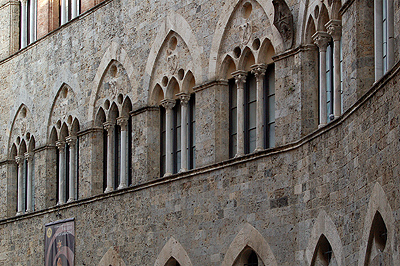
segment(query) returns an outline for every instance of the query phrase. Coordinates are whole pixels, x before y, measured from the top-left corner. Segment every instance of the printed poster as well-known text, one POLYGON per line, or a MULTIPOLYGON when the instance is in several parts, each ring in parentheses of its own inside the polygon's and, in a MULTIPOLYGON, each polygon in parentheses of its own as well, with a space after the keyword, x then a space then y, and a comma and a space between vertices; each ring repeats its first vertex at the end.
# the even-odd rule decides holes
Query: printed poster
POLYGON ((45 225, 45 266, 74 266, 74 253, 75 239, 74 220, 73 218, 50 223, 45 225))

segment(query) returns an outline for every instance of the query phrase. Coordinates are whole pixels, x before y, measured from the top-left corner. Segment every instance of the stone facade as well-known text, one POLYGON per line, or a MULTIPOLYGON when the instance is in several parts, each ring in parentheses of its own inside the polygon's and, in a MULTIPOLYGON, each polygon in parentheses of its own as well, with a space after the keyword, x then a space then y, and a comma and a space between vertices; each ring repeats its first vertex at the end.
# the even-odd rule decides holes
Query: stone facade
POLYGON ((331 0, 125 1, 81 1, 81 15, 60 27, 55 12, 54 2, 39 1, 37 25, 38 40, 19 51, 20 2, 1 0, 0 6, 0 158, 0 265, 44 265, 44 224, 75 217, 75 265, 174 265, 171 258, 181 265, 245 265, 251 252, 255 252, 260 265, 399 265, 400 213, 400 97, 399 28, 400 0, 387 0, 392 8, 388 19, 393 31, 390 41, 392 63, 380 78, 374 77, 378 60, 375 55, 377 33, 374 29, 377 5, 383 1, 331 0), (274 95, 274 146, 234 157, 230 155, 232 121, 230 114, 232 73, 239 70, 249 76, 255 65, 264 67, 273 65, 274 69, 274 95), (163 124, 171 122, 163 105, 183 103, 187 95, 195 99, 195 131, 194 135, 195 165, 189 170, 162 175, 162 167, 176 162, 176 158, 162 155, 174 142, 167 131, 165 139, 161 137, 163 124), (333 21, 341 27, 341 70, 331 76, 340 79, 341 102, 339 116, 321 124, 321 78, 319 61, 324 48, 317 37, 333 35, 327 28, 333 21), (122 143, 125 138, 129 146, 124 154, 116 143, 122 143), (16 157, 26 161, 26 165, 16 163, 16 157), (21 182, 23 174, 26 178, 25 189, 21 182), (63 155, 68 163, 60 163, 63 155))

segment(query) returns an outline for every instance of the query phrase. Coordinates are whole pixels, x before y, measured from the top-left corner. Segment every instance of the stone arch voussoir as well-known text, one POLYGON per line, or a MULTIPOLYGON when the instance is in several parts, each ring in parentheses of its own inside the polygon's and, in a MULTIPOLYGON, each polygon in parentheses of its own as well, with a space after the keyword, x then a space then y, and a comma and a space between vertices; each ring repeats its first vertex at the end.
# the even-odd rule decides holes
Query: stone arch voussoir
POLYGON ((165 266, 168 261, 170 258, 174 258, 181 266, 192 266, 192 264, 188 255, 184 248, 182 246, 175 238, 171 237, 168 241, 164 246, 157 258, 155 262, 154 266, 165 266))

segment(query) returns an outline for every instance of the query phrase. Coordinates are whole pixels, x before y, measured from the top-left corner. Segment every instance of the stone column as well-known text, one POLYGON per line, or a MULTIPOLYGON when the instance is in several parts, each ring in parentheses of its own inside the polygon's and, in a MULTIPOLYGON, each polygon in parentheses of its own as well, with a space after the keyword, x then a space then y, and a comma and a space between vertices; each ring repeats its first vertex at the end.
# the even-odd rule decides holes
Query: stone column
POLYGON ((113 189, 113 140, 114 128, 114 124, 108 121, 104 123, 104 127, 107 132, 107 186, 105 191, 103 192, 107 193, 112 191, 113 189))
POLYGON ((77 170, 76 163, 76 149, 77 137, 75 136, 68 136, 66 140, 69 146, 69 189, 68 202, 74 201, 76 199, 75 196, 76 174, 77 170))
POLYGON ((30 27, 29 31, 30 35, 30 43, 34 42, 36 39, 36 2, 35 0, 31 0, 30 9, 28 12, 30 12, 30 27))
POLYGON ((18 181, 17 188, 17 214, 15 215, 20 215, 24 213, 23 206, 24 201, 23 200, 23 169, 24 157, 22 156, 16 156, 15 158, 17 165, 17 170, 18 176, 17 183, 18 181))
POLYGON ((329 34, 325 32, 317 31, 312 37, 315 43, 319 48, 319 75, 320 79, 319 90, 319 117, 320 115, 319 127, 326 125, 327 121, 327 93, 326 82, 327 84, 326 75, 326 54, 327 46, 331 38, 329 34))
POLYGON ((56 145, 59 151, 59 183, 58 190, 59 200, 57 204, 60 205, 60 204, 64 204, 65 196, 65 172, 66 174, 65 167, 65 142, 59 141, 58 142, 57 140, 56 145))
POLYGON ((128 164, 127 159, 128 161, 127 154, 127 147, 128 137, 127 133, 128 121, 128 117, 120 117, 117 119, 117 123, 121 128, 121 136, 120 157, 121 161, 120 170, 120 183, 118 187, 118 189, 122 189, 126 187, 127 187, 128 175, 127 168, 128 164))
POLYGON ((27 0, 21 0, 21 18, 20 16, 21 22, 21 27, 20 34, 21 34, 20 38, 21 42, 21 48, 23 48, 27 46, 27 38, 28 40, 27 31, 27 11, 28 13, 27 6, 27 0))
POLYGON ((375 68, 375 81, 376 81, 382 77, 383 73, 383 39, 383 23, 382 19, 383 11, 382 1, 385 1, 383 0, 374 0, 374 38, 375 68))
POLYGON ((60 13, 61 17, 61 21, 60 26, 64 24, 68 21, 67 5, 67 1, 69 0, 61 0, 61 11, 60 13))
POLYGON ((239 70, 234 72, 233 71, 232 75, 235 79, 235 81, 237 88, 237 152, 235 156, 236 157, 244 155, 244 125, 245 127, 244 120, 244 86, 246 82, 246 72, 241 70, 239 70))
POLYGON ((190 99, 190 95, 186 93, 180 93, 176 96, 179 96, 181 101, 181 167, 179 171, 180 172, 182 172, 187 171, 188 159, 188 103, 190 99))
POLYGON ((329 33, 332 37, 334 42, 334 96, 333 98, 334 104, 333 113, 336 120, 341 114, 341 80, 340 57, 340 43, 342 32, 341 20, 331 20, 325 25, 329 33))
POLYGON ((33 178, 33 154, 28 152, 26 153, 25 154, 25 158, 27 161, 27 170, 26 168, 27 174, 27 189, 26 193, 27 201, 26 211, 29 212, 30 212, 33 210, 32 206, 33 200, 32 196, 33 184, 32 180, 33 178))
POLYGON ((263 125, 265 112, 264 107, 264 78, 267 67, 265 64, 257 64, 259 65, 254 65, 251 67, 252 71, 256 78, 257 88, 257 94, 256 127, 256 147, 255 151, 260 151, 264 149, 264 136, 263 125))
POLYGON ((173 136, 172 132, 173 130, 172 125, 173 127, 173 114, 172 110, 175 105, 175 100, 171 99, 165 99, 161 101, 161 105, 165 108, 166 112, 166 142, 166 165, 165 167, 166 171, 164 175, 164 176, 168 176, 172 174, 173 172, 173 136))
POLYGON ((71 5, 71 19, 72 19, 76 17, 77 17, 78 13, 78 0, 72 0, 71 3, 72 7, 71 5))

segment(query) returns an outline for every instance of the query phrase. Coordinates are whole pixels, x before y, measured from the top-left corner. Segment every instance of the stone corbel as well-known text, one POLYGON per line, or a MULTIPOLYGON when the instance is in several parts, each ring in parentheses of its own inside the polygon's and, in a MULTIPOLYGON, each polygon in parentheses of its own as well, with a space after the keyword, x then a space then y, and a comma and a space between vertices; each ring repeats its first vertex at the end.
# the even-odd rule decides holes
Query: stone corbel
POLYGON ((294 29, 293 16, 287 4, 284 0, 273 0, 272 2, 274 6, 275 13, 274 14, 274 24, 275 26, 278 30, 283 40, 283 42, 285 50, 289 49, 293 46, 294 36, 294 29))

